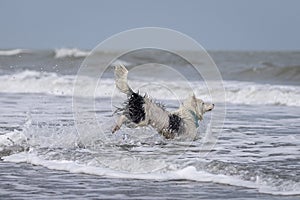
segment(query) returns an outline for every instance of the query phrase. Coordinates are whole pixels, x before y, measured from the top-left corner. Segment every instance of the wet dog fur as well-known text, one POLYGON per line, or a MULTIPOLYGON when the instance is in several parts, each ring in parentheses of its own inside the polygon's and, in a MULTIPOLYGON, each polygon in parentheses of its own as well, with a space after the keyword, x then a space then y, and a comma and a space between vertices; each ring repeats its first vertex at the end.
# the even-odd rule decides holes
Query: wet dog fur
POLYGON ((116 87, 123 93, 127 95, 127 99, 124 103, 124 107, 117 110, 120 115, 115 125, 112 130, 112 134, 119 130, 124 122, 129 122, 133 123, 137 126, 152 126, 159 133, 167 139, 172 139, 176 137, 182 137, 195 138, 198 126, 198 121, 202 120, 204 113, 210 111, 214 108, 214 104, 205 103, 200 99, 196 98, 194 94, 187 98, 179 108, 178 110, 171 112, 167 111, 161 104, 157 103, 147 96, 143 96, 138 93, 133 91, 129 86, 127 80, 128 70, 122 65, 115 66, 115 79, 116 87))

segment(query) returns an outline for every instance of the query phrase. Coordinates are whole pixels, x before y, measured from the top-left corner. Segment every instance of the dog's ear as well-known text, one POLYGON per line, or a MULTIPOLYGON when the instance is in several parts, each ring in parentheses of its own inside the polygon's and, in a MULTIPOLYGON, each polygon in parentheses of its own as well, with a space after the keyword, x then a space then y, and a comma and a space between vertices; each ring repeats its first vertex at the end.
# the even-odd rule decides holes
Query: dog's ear
POLYGON ((195 95, 193 91, 191 98, 191 104, 195 109, 197 105, 197 100, 195 95))
POLYGON ((196 101, 197 100, 195 95, 193 91, 191 96, 192 98, 192 99, 196 101))
POLYGON ((192 106, 190 107, 195 108, 197 105, 197 101, 196 97, 194 93, 190 93, 192 94, 185 100, 185 105, 192 106))

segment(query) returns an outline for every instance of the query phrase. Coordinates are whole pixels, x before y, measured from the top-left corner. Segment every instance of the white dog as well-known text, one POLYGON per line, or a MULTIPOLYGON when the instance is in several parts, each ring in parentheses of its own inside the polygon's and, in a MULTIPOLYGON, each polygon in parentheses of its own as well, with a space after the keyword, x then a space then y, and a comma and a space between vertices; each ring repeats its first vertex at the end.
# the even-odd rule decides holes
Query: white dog
POLYGON ((149 125, 153 127, 159 133, 168 139, 172 139, 176 137, 182 137, 195 138, 198 126, 198 121, 203 119, 203 113, 210 111, 214 108, 214 104, 204 103, 201 99, 197 99, 194 94, 184 101, 184 102, 179 108, 179 109, 173 112, 169 112, 161 105, 155 102, 145 95, 144 97, 133 91, 129 86, 127 82, 127 78, 128 72, 126 68, 122 65, 115 67, 115 77, 116 87, 123 93, 127 94, 127 100, 124 104, 124 107, 117 110, 121 115, 118 120, 111 133, 113 133, 120 129, 120 128, 124 122, 133 122, 137 126, 145 126, 149 125))

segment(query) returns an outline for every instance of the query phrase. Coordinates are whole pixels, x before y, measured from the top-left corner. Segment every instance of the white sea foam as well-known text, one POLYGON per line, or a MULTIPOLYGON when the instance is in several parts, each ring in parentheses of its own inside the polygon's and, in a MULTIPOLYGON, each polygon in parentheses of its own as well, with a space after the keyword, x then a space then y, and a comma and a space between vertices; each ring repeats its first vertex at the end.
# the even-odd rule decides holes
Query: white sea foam
MULTIPOLYGON (((300 86, 278 85, 263 84, 248 82, 224 81, 224 86, 226 94, 226 102, 240 104, 267 105, 275 105, 300 106, 300 86)), ((73 75, 59 75, 55 73, 40 72, 27 70, 10 75, 4 75, 0 76, 0 92, 15 93, 43 93, 53 95, 58 95, 73 96, 73 88, 77 77, 73 75)), ((152 97, 159 99, 172 99, 177 100, 177 98, 182 99, 186 97, 191 86, 197 95, 206 100, 210 98, 204 82, 192 82, 189 84, 178 82, 151 82, 131 81, 130 84, 136 90, 140 90, 141 93, 146 92, 152 97)), ((114 81, 113 79, 101 79, 98 85, 97 84, 97 80, 87 77, 81 77, 77 86, 80 93, 76 94, 85 97, 111 97, 115 95, 122 97, 121 92, 116 91, 114 81), (97 85, 95 90, 92 85, 97 85)), ((216 89, 211 91, 217 95, 222 93, 222 91, 216 89)), ((214 99, 213 102, 222 102, 222 99, 214 99)))
POLYGON ((72 95, 73 84, 74 76, 59 76, 54 73, 40 72, 27 70, 11 75, 6 75, 0 76, 0 92, 15 93, 42 93, 56 95, 72 95))
POLYGON ((0 56, 10 56, 17 55, 23 53, 28 53, 29 51, 30 50, 22 49, 14 49, 10 50, 0 50, 0 56))
POLYGON ((291 186, 295 189, 286 191, 278 191, 277 189, 267 185, 262 181, 256 180, 256 182, 243 180, 239 177, 231 176, 220 174, 215 174, 209 173, 205 171, 201 171, 197 170, 194 166, 188 166, 181 169, 173 170, 164 170, 160 171, 143 173, 141 172, 135 173, 124 171, 115 170, 98 166, 93 166, 93 162, 85 163, 81 163, 77 161, 65 160, 48 160, 41 157, 37 155, 33 152, 22 152, 5 157, 4 156, 4 161, 19 163, 25 162, 30 164, 43 166, 53 170, 58 170, 67 171, 73 173, 82 173, 89 174, 114 178, 137 179, 150 180, 190 180, 200 182, 211 182, 215 183, 249 188, 258 189, 262 193, 272 194, 277 195, 298 195, 300 194, 299 190, 296 189, 300 187, 300 185, 295 184, 291 186))
POLYGON ((59 58, 72 57, 85 57, 89 55, 90 53, 90 51, 85 51, 75 48, 61 48, 59 49, 55 49, 55 58, 59 58))
MULTIPOLYGON (((52 127, 46 124, 45 126, 33 125, 29 117, 21 131, 8 132, 0 137, 0 154, 4 161, 18 163, 23 162, 43 166, 50 169, 66 171, 72 173, 82 173, 113 178, 117 178, 151 180, 160 180, 164 181, 173 180, 188 180, 200 182, 207 182, 255 189, 262 193, 278 195, 299 195, 300 183, 288 178, 282 178, 276 174, 262 172, 265 168, 258 165, 259 170, 255 170, 255 163, 259 161, 283 161, 287 159, 297 159, 299 148, 299 137, 296 135, 275 135, 276 137, 267 135, 254 135, 247 136, 241 131, 227 133, 224 137, 232 137, 232 139, 219 139, 218 145, 208 158, 202 159, 198 156, 199 140, 194 143, 172 143, 171 141, 163 148, 159 145, 144 146, 139 143, 135 143, 134 147, 130 150, 120 150, 121 143, 113 138, 111 138, 114 143, 109 143, 105 146, 99 145, 88 146, 84 149, 78 148, 75 144, 77 140, 77 135, 73 126, 69 127, 61 126, 61 130, 57 130, 57 125, 52 127), (209 161, 216 161, 222 164, 203 167, 203 163, 212 163, 209 161), (278 144, 284 141, 289 143, 275 149, 272 145, 278 144), (183 159, 175 159, 184 151, 183 159), (243 163, 247 163, 249 167, 244 167, 243 163), (287 153, 288 155, 280 156, 282 153, 287 153), (229 152, 221 154, 224 150, 229 152), (243 178, 244 174, 249 178, 243 178), (272 155, 270 154, 279 154, 279 156, 272 155), (256 160, 251 161, 252 158, 256 160)), ((118 137, 111 134, 105 137, 118 137)), ((125 149, 128 144, 123 140, 125 149)), ((90 136, 90 132, 85 133, 90 136)), ((88 138, 92 141, 92 136, 88 138)), ((256 124, 254 127, 260 126, 256 124)))
POLYGON ((15 130, 15 131, 7 133, 3 135, 0 135, 0 151, 3 147, 12 146, 16 144, 20 145, 24 142, 26 141, 26 137, 22 132, 15 130))
POLYGON ((300 106, 300 100, 299 102, 300 94, 300 87, 298 86, 279 85, 261 84, 249 82, 238 82, 232 81, 234 82, 227 81, 225 83, 226 97, 226 101, 232 103, 248 104, 277 105, 296 106, 300 106))

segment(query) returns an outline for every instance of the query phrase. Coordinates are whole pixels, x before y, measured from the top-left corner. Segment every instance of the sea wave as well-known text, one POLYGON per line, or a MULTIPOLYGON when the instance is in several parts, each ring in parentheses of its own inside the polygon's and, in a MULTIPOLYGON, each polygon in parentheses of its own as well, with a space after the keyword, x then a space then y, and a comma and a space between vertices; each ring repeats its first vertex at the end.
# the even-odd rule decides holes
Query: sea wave
POLYGON ((300 78, 300 65, 291 65, 279 66, 273 63, 269 62, 262 62, 260 66, 256 66, 248 67, 244 69, 240 69, 237 73, 240 79, 241 78, 251 80, 272 80, 276 81, 277 80, 293 82, 299 82, 300 78))
MULTIPOLYGON (((217 169, 221 162, 212 161, 208 166, 208 169, 204 168, 199 169, 192 164, 182 165, 163 160, 159 160, 149 157, 138 158, 133 155, 129 156, 123 155, 120 157, 117 156, 119 152, 112 156, 107 156, 105 152, 97 153, 98 149, 88 149, 72 148, 72 152, 76 155, 76 160, 67 156, 71 147, 65 146, 63 148, 54 148, 49 141, 45 142, 46 146, 35 142, 36 138, 30 140, 25 136, 29 134, 21 131, 15 131, 4 135, 0 135, 0 154, 3 160, 7 162, 22 163, 28 163, 45 167, 54 170, 60 170, 72 173, 81 173, 114 178, 169 181, 172 180, 187 180, 199 182, 208 182, 236 186, 240 187, 256 189, 261 193, 277 195, 299 195, 299 183, 292 180, 281 179, 276 176, 268 177, 267 174, 261 174, 259 178, 251 171, 245 171, 245 169, 235 169, 233 164, 227 167, 225 171, 221 168, 217 169), (219 171, 217 173, 209 172, 209 167, 219 171), (245 173, 252 178, 250 179, 242 178, 245 173), (66 152, 61 152, 64 148, 66 152), (236 171, 232 172, 233 167, 236 171), (232 173, 236 175, 230 175, 232 173)), ((155 149, 155 147, 149 147, 137 146, 136 149, 141 153, 149 151, 149 148, 155 149)), ((59 140, 70 140, 69 136, 59 135, 59 140)), ((114 150, 113 147, 109 146, 101 150, 114 150)), ((47 135, 51 142, 52 133, 48 133, 47 135)), ((206 161, 198 159, 197 163, 206 161)), ((35 137, 40 137, 36 134, 35 137)), ((57 137, 52 140, 57 140, 57 137)))
MULTIPOLYGON (((248 188, 258 189, 260 193, 263 193, 277 195, 299 195, 300 193, 299 191, 295 190, 279 191, 271 186, 265 185, 267 183, 262 183, 243 180, 237 177, 220 174, 215 174, 209 173, 205 171, 201 171, 197 170, 194 166, 189 166, 181 169, 175 170, 171 170, 167 172, 163 172, 137 173, 131 173, 124 171, 119 171, 92 165, 90 164, 81 164, 77 161, 57 160, 50 160, 44 159, 34 154, 30 153, 25 153, 21 153, 15 154, 4 158, 5 161, 19 163, 23 162, 41 166, 54 170, 67 171, 73 173, 80 173, 89 174, 108 177, 115 178, 131 179, 154 180, 168 181, 173 180, 187 180, 201 182, 209 182, 248 188)), ((299 184, 295 183, 289 183, 292 185, 289 187, 300 188, 299 184)), ((151 161, 155 164, 157 162, 151 161)))
MULTIPOLYGON (((73 96, 72 95, 87 97, 122 97, 123 94, 116 92, 114 80, 109 78, 99 80, 88 77, 80 77, 80 82, 77 76, 71 75, 61 75, 54 73, 33 71, 28 70, 10 75, 4 75, 0 76, 0 92, 9 93, 43 93, 53 95, 73 96), (77 91, 81 91, 83 92, 73 94, 74 85, 77 80, 77 91), (88 91, 93 91, 92 93, 88 91)), ((226 95, 225 102, 236 104, 270 105, 300 106, 300 86, 284 85, 258 84, 260 83, 233 81, 224 81, 223 83, 226 95)), ((211 99, 207 90, 204 82, 192 82, 189 84, 183 83, 179 81, 161 82, 133 81, 130 83, 134 89, 147 94, 156 99, 172 99, 174 100, 186 98, 188 92, 192 87, 196 95, 204 99, 211 99)), ((222 96, 222 90, 218 89, 214 89, 210 92, 215 94, 213 96, 222 96)), ((225 99, 213 99, 214 102, 221 102, 225 99)))
POLYGON ((11 56, 18 55, 23 53, 27 53, 31 51, 24 49, 12 49, 10 50, 0 50, 0 56, 11 56))
POLYGON ((300 102, 298 100, 300 97, 300 87, 298 86, 277 85, 265 84, 260 84, 249 82, 243 82, 231 81, 233 82, 227 81, 229 82, 225 82, 226 97, 226 101, 230 103, 246 104, 250 104, 275 105, 296 106, 300 106, 300 102))
POLYGON ((72 93, 74 76, 59 76, 55 73, 42 72, 27 70, 20 72, 10 75, 4 75, 0 76, 0 92, 13 93, 43 93, 53 95, 71 95, 72 93))
POLYGON ((90 51, 86 51, 75 48, 61 48, 59 49, 55 49, 54 54, 55 52, 55 58, 61 58, 72 57, 76 58, 87 57, 90 53, 90 51))
MULTIPOLYGON (((283 84, 289 84, 300 85, 300 65, 299 60, 300 56, 300 52, 220 52, 210 52, 211 55, 219 69, 224 80, 229 80, 270 83, 283 84)), ((77 66, 85 58, 90 55, 91 51, 78 48, 56 48, 58 49, 38 50, 14 49, 0 50, 0 56, 5 59, 1 62, 1 66, 7 67, 8 71, 15 69, 15 66, 19 66, 30 65, 27 69, 38 70, 43 66, 40 65, 49 65, 49 71, 51 71, 53 65, 57 65, 59 60, 60 68, 64 71, 68 71, 72 60, 77 66), (25 54, 24 58, 15 59, 16 55, 25 54), (11 65, 13 68, 9 68, 11 65)), ((191 79, 195 76, 194 71, 189 69, 186 64, 176 57, 175 59, 168 54, 155 53, 150 51, 149 53, 141 52, 125 54, 118 58, 120 52, 116 50, 114 51, 94 51, 92 57, 89 57, 89 61, 94 68, 102 66, 103 58, 114 58, 118 59, 112 64, 123 63, 129 68, 142 64, 149 63, 159 63, 164 64, 184 73, 191 79)), ((161 75, 161 70, 147 70, 146 75, 154 77, 161 75)), ((194 55, 195 61, 200 59, 194 52, 189 52, 193 58, 194 55)), ((205 67, 205 62, 198 61, 199 66, 205 67)))

